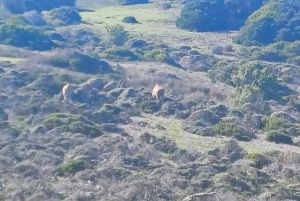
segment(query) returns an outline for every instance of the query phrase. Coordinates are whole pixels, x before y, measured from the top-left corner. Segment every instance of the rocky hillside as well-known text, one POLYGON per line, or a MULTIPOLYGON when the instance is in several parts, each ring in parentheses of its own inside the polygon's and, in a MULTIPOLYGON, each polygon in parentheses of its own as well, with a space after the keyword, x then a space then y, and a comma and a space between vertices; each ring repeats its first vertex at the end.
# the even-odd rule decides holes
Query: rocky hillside
MULTIPOLYGON (((284 41, 287 37, 278 38, 265 46, 246 40, 250 25, 256 27, 262 12, 279 12, 278 5, 272 1, 261 9, 260 1, 251 7, 243 7, 243 19, 249 21, 241 32, 205 32, 199 33, 186 31, 189 19, 181 19, 176 23, 175 16, 191 16, 180 12, 189 12, 195 3, 202 9, 213 5, 215 10, 209 15, 215 15, 220 7, 242 6, 230 1, 211 5, 197 2, 155 2, 151 4, 145 1, 86 1, 78 0, 76 9, 74 1, 63 1, 49 5, 32 0, 33 4, 22 4, 20 8, 1 0, 0 48, 0 201, 38 201, 42 200, 91 201, 101 200, 118 201, 266 201, 300 201, 299 189, 300 135, 299 67, 298 63, 299 47, 296 34, 293 41, 284 41), (157 81, 165 88, 165 97, 161 105, 150 95, 157 81), (71 83, 75 86, 70 101, 63 102, 62 87, 67 83, 71 83), (237 38, 239 43, 248 45, 242 46, 234 42, 232 38, 237 38), (148 13, 157 14, 144 16, 148 13)), ((236 29, 243 24, 226 21, 231 29, 236 29)), ((296 8, 292 7, 291 16, 296 19, 296 8)), ((230 15, 235 16, 235 10, 228 10, 230 15)), ((277 27, 282 35, 285 29, 277 27)), ((202 15, 197 15, 200 24, 202 15)))

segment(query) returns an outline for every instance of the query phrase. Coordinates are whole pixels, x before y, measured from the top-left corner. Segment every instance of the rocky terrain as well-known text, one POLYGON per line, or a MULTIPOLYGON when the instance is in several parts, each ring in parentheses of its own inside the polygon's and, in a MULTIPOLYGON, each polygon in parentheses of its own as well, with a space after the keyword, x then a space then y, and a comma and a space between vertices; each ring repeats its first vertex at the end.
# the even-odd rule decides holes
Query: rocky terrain
MULTIPOLYGON (((50 42, 44 38, 36 43, 52 47, 43 51, 38 44, 34 49, 16 45, 0 44, 0 201, 38 201, 42 200, 91 201, 101 200, 114 201, 246 201, 300 201, 300 135, 299 118, 300 113, 299 90, 299 66, 294 63, 271 60, 258 57, 261 52, 232 42, 237 32, 219 32, 199 33, 180 30, 176 31, 174 18, 182 8, 184 2, 170 2, 171 8, 163 2, 156 1, 151 4, 123 6, 116 6, 114 2, 78 1, 76 3, 82 18, 80 23, 55 20, 51 10, 44 13, 47 24, 43 29, 50 37, 50 42), (165 97, 161 106, 150 94, 157 81, 165 88, 165 97), (115 26, 132 11, 140 24, 125 24, 126 34, 122 27, 115 26), (75 88, 70 101, 63 102, 62 87, 67 83, 73 83, 75 88), (113 26, 104 30, 102 20, 106 20, 113 26), (157 16, 146 17, 145 13, 156 13, 157 16), (104 6, 93 11, 88 10, 100 5, 104 6), (169 36, 174 32, 174 37, 169 36)), ((13 15, 5 12, 1 17, 5 25, 22 22, 8 16, 13 15)))

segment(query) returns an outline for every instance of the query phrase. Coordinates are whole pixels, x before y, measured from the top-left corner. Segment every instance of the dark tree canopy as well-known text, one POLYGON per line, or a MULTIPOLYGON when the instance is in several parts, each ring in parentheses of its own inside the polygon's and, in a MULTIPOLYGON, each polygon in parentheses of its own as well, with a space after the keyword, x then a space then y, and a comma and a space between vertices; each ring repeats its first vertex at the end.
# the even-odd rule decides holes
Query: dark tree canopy
POLYGON ((272 1, 262 7, 251 15, 250 15, 245 24, 241 29, 240 33, 234 40, 236 43, 246 45, 266 45, 274 42, 283 41, 294 42, 292 41, 300 40, 300 8, 299 4, 294 3, 290 3, 286 0, 280 0, 276 1, 272 1))
POLYGON ((42 32, 43 31, 39 29, 32 26, 26 26, 10 24, 4 24, 0 26, 0 43, 3 44, 10 45, 18 47, 27 47, 34 50, 46 50, 51 49, 51 48, 56 46, 56 44, 50 40, 48 36, 42 32))
POLYGON ((190 0, 184 7, 182 11, 179 19, 177 20, 176 25, 179 28, 186 29, 192 31, 204 32, 207 31, 237 30, 242 26, 249 15, 262 6, 265 0, 246 0, 242 1, 238 0, 190 0))
POLYGON ((39 12, 43 11, 44 10, 50 10, 57 7, 66 6, 75 6, 75 4, 76 0, 0 0, 1 4, 9 11, 14 14, 21 14, 28 11, 35 10, 39 12))

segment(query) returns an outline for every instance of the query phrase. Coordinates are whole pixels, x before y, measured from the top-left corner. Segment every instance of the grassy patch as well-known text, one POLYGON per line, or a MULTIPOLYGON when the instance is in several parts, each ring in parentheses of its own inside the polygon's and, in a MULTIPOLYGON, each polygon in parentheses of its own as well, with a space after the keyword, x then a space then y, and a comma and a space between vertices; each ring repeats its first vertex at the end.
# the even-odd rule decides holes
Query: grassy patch
POLYGON ((185 31, 179 30, 176 29, 175 24, 164 23, 170 20, 170 16, 179 15, 179 11, 164 11, 158 10, 156 6, 151 4, 146 5, 119 6, 109 6, 100 8, 95 10, 95 12, 80 12, 83 21, 86 21, 92 24, 94 28, 100 30, 104 30, 105 24, 112 25, 122 24, 127 32, 133 35, 142 36, 140 35, 148 36, 150 35, 159 38, 163 37, 165 38, 169 38, 169 35, 174 34, 174 31, 179 32, 185 33, 185 31), (138 24, 124 23, 123 19, 128 16, 134 16, 139 22, 138 24))
POLYGON ((86 135, 93 138, 95 137, 99 137, 103 133, 95 126, 97 125, 90 121, 79 115, 66 114, 60 113, 51 113, 46 116, 42 122, 46 127, 49 130, 59 126, 63 126, 63 132, 80 133, 86 135))
POLYGON ((77 172, 82 171, 90 167, 90 164, 89 164, 85 161, 81 159, 76 159, 78 160, 69 160, 67 163, 59 165, 57 169, 58 175, 61 176, 65 175, 66 174, 70 174, 74 175, 77 172))

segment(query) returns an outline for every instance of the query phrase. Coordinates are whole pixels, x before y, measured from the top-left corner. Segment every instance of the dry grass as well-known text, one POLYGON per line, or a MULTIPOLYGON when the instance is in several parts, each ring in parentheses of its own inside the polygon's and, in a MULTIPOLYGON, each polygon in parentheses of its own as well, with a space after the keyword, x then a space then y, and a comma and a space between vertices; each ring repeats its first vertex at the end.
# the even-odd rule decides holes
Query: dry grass
POLYGON ((123 62, 118 64, 125 68, 128 80, 131 85, 137 87, 143 87, 150 92, 157 81, 168 90, 174 90, 175 93, 179 94, 179 96, 185 99, 194 101, 198 103, 203 101, 212 100, 218 103, 226 104, 226 105, 230 104, 230 98, 233 91, 232 87, 224 84, 218 83, 212 83, 205 73, 201 72, 194 72, 186 71, 182 69, 176 68, 167 64, 163 64, 154 62, 123 62), (170 79, 172 78, 165 79, 162 77, 157 77, 149 74, 149 70, 154 70, 157 72, 162 72, 166 74, 171 74, 175 75, 180 79, 170 79))
POLYGON ((27 58, 31 56, 32 56, 38 52, 36 51, 31 51, 23 48, 19 48, 7 45, 0 45, 0 56, 3 57, 21 58, 27 58))

